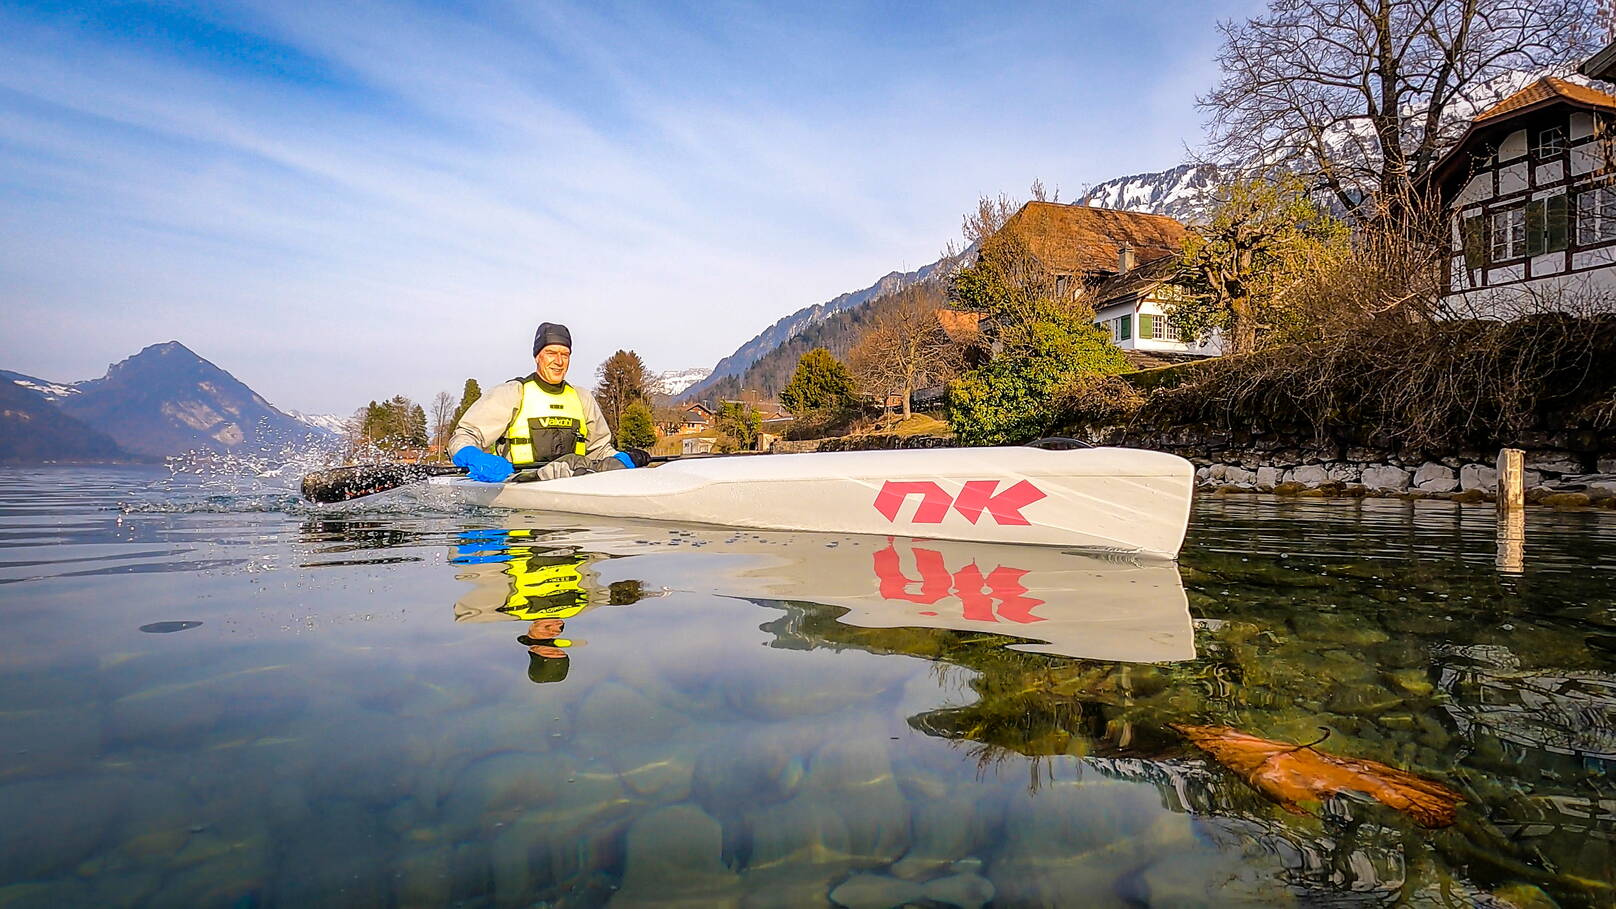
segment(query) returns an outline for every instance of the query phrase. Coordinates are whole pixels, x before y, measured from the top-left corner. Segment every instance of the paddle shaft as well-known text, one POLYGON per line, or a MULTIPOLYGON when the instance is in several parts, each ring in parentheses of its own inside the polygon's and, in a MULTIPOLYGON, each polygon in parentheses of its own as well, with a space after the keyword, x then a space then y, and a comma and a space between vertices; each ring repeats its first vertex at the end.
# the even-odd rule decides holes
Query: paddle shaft
MULTIPOLYGON (((384 463, 341 467, 308 474, 302 480, 302 494, 308 500, 322 504, 338 503, 393 490, 436 476, 464 476, 466 469, 450 465, 384 463)), ((651 463, 664 463, 679 460, 757 454, 762 452, 735 452, 652 456, 651 463)))

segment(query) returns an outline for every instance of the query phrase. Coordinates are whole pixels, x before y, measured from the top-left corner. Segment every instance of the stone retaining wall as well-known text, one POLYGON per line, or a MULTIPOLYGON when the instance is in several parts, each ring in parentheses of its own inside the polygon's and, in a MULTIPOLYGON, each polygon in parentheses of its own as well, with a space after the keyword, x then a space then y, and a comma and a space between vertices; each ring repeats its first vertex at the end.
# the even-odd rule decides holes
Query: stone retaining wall
MULTIPOLYGON (((1223 432, 1183 429, 1151 435, 1117 429, 1101 433, 1098 442, 1171 451, 1196 463, 1197 484, 1204 488, 1299 495, 1431 497, 1490 502, 1496 492, 1496 452, 1412 453, 1310 440, 1304 442, 1264 432, 1223 432)), ((1616 508, 1616 454, 1608 449, 1609 440, 1580 434, 1541 434, 1523 440, 1527 502, 1560 505, 1602 504, 1616 508)))
MULTIPOLYGON (((1319 496, 1393 496, 1405 498, 1441 498, 1475 502, 1492 501, 1496 493, 1496 470, 1490 464, 1445 462, 1425 462, 1416 466, 1385 463, 1326 463, 1288 467, 1264 465, 1251 469, 1238 464, 1211 463, 1199 465, 1195 474, 1198 487, 1231 492, 1272 492, 1284 495, 1319 496)), ((1616 509, 1616 463, 1607 472, 1588 474, 1528 469, 1525 474, 1527 503, 1566 506, 1596 505, 1616 509)))

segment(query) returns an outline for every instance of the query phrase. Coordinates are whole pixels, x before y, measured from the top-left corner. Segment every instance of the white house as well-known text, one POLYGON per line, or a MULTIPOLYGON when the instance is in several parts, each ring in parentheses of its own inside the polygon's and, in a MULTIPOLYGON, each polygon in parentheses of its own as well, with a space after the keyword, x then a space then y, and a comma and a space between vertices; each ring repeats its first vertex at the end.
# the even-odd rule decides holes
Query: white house
POLYGON ((1221 339, 1216 335, 1204 341, 1181 337, 1179 331, 1167 318, 1168 310, 1182 292, 1171 281, 1177 270, 1179 259, 1177 255, 1162 256, 1141 265, 1134 264, 1132 249, 1125 246, 1120 249, 1116 273, 1094 287, 1095 321, 1110 332, 1113 343, 1126 350, 1156 355, 1169 360, 1214 356, 1221 353, 1221 339))
POLYGON ((1479 115, 1456 145, 1442 157, 1425 178, 1451 215, 1451 249, 1446 278, 1445 308, 1458 317, 1508 318, 1551 309, 1604 309, 1616 302, 1616 95, 1553 77, 1540 79, 1479 115))
POLYGON ((1000 229, 1018 239, 1055 279, 1057 292, 1091 294, 1096 303, 1095 321, 1109 332, 1114 343, 1125 350, 1172 360, 1220 354, 1218 341, 1202 344, 1180 338, 1164 316, 1176 290, 1169 282, 1187 234, 1184 224, 1164 215, 1057 203, 1029 202, 1000 229))

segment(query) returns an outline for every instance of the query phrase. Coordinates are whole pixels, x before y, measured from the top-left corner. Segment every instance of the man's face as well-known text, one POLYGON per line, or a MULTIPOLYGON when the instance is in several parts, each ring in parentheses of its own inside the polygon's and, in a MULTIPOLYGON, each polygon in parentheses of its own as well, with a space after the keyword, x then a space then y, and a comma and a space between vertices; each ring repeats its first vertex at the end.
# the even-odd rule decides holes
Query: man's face
POLYGON ((570 349, 564 346, 553 344, 542 348, 535 357, 536 370, 539 377, 550 384, 559 384, 564 380, 570 363, 570 349))

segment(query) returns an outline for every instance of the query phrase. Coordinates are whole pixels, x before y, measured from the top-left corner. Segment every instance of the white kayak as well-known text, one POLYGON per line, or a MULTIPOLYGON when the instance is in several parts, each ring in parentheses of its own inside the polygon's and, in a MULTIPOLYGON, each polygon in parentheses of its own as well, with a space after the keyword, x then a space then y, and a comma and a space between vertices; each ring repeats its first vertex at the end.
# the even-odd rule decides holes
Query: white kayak
POLYGON ((1183 458, 1160 452, 1115 447, 1059 451, 1028 447, 1003 447, 821 453, 689 459, 654 467, 527 483, 481 483, 458 477, 432 477, 429 487, 461 502, 492 507, 776 530, 863 534, 895 534, 925 538, 1050 545, 1175 559, 1186 531, 1193 486, 1193 466, 1183 458))

